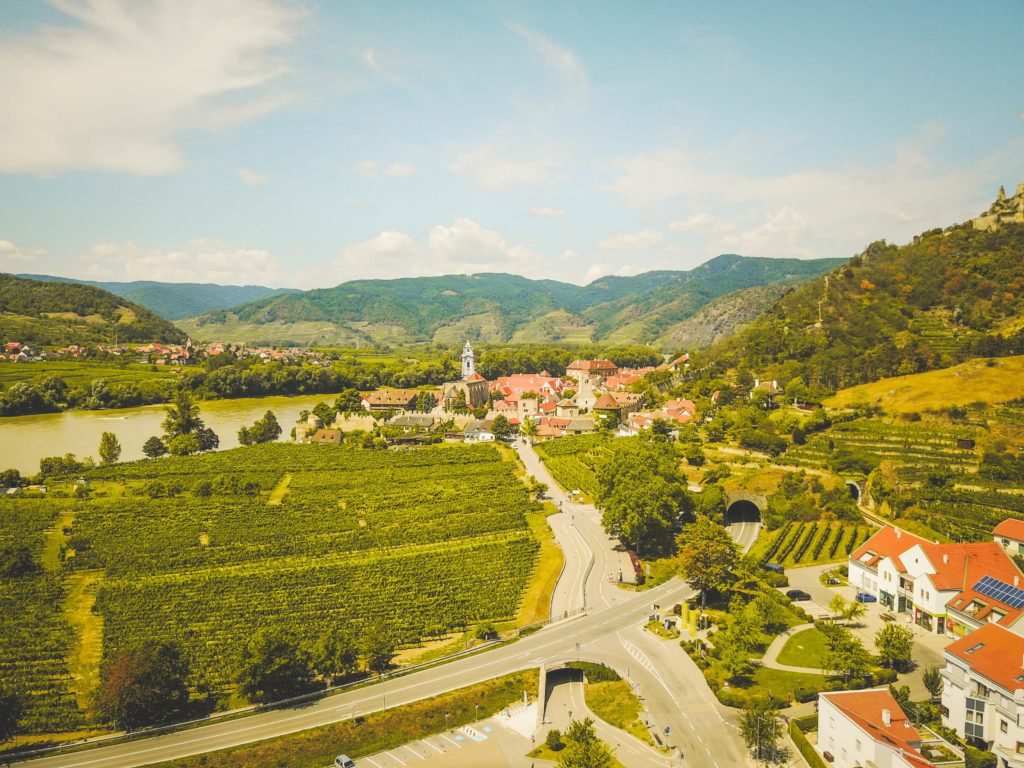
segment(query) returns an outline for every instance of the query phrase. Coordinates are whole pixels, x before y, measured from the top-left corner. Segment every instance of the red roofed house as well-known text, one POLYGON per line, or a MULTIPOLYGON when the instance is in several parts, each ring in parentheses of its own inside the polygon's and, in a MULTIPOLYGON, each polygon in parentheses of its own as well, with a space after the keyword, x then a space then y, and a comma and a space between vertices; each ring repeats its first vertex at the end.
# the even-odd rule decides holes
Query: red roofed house
POLYGON ((850 584, 862 591, 875 595, 882 604, 895 611, 910 614, 914 622, 931 632, 964 635, 990 621, 1024 631, 1024 604, 1015 608, 1004 599, 1007 591, 1020 587, 1021 573, 1005 551, 995 542, 935 544, 888 526, 872 537, 850 556, 850 584))
POLYGON ((551 376, 545 372, 540 374, 518 374, 497 378, 492 386, 495 390, 507 395, 533 392, 549 399, 558 399, 563 388, 563 383, 560 378, 551 376))
POLYGON ((943 686, 941 697, 943 711, 942 724, 955 730, 960 736, 982 744, 997 755, 1000 766, 1024 767, 1024 638, 997 625, 987 625, 947 646, 944 652, 945 666, 942 670, 943 686))
POLYGON ((993 529, 993 540, 998 543, 1010 554, 1024 553, 1024 520, 1012 519, 1007 519, 1002 522, 993 529))
POLYGON ((817 749, 828 763, 840 768, 871 765, 892 768, 932 768, 932 763, 921 754, 922 736, 912 725, 888 689, 870 689, 866 690, 821 692, 818 699, 818 736, 817 749))
POLYGON ((575 360, 566 367, 566 376, 574 379, 581 383, 597 384, 607 377, 616 375, 619 370, 615 364, 607 360, 575 360))

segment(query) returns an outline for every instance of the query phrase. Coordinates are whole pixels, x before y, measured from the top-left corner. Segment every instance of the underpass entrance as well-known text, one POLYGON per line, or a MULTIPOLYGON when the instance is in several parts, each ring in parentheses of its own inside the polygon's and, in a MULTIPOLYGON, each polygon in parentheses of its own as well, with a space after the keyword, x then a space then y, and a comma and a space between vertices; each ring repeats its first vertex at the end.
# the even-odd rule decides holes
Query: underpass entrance
POLYGON ((762 522, 761 513, 759 507, 752 501, 745 499, 741 499, 733 502, 728 506, 725 515, 725 524, 728 525, 747 522, 752 523, 758 523, 762 522))

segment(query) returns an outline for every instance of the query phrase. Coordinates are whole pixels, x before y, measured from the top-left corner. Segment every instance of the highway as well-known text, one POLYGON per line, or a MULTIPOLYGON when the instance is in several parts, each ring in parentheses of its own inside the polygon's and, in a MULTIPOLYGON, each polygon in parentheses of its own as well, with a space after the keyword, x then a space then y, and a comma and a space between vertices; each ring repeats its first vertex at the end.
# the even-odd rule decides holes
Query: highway
MULTIPOLYGON (((270 711, 125 743, 18 763, 29 768, 128 768, 218 750, 333 723, 359 715, 401 705, 523 669, 581 659, 604 662, 626 676, 646 703, 652 727, 662 736, 669 727, 668 743, 684 752, 686 765, 720 768, 751 764, 735 724, 739 712, 722 707, 708 688, 699 670, 675 641, 663 640, 642 628, 654 604, 668 607, 694 596, 694 590, 677 578, 643 592, 630 592, 617 586, 619 569, 629 561, 619 543, 609 538, 600 527, 600 513, 592 505, 572 504, 543 467, 530 446, 519 447, 528 473, 549 484, 550 494, 564 511, 549 518, 566 563, 552 598, 552 616, 571 614, 516 642, 470 657, 329 697, 299 707, 270 711)), ((758 523, 737 523, 730 533, 747 550, 757 535, 758 523)), ((670 765, 669 759, 652 749, 634 765, 670 765)))

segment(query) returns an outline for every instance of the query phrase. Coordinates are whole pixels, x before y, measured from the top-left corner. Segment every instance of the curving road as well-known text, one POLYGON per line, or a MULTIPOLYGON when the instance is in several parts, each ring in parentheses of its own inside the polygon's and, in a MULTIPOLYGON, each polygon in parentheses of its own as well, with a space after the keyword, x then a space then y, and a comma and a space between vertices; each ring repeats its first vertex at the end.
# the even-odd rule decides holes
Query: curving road
MULTIPOLYGON (((556 503, 561 502, 562 512, 548 518, 565 555, 565 565, 551 600, 553 618, 586 609, 587 613, 556 622, 519 641, 467 658, 326 698, 300 707, 271 711, 127 743, 31 760, 19 764, 33 768, 129 768, 236 746, 333 723, 358 715, 404 704, 519 670, 560 664, 578 658, 604 662, 627 677, 646 704, 652 728, 675 749, 684 751, 686 765, 720 768, 751 764, 736 727, 737 711, 722 707, 708 688, 701 673, 676 642, 663 640, 641 628, 655 604, 669 606, 694 596, 694 591, 678 578, 644 592, 626 592, 616 585, 619 569, 630 562, 619 545, 602 531, 599 512, 592 505, 572 504, 540 462, 532 447, 523 445, 519 450, 528 472, 547 484, 556 503)), ((652 750, 631 760, 625 751, 619 757, 629 766, 671 765, 671 759, 652 750)), ((732 535, 747 550, 757 535, 758 524, 742 523, 732 526, 732 535)))

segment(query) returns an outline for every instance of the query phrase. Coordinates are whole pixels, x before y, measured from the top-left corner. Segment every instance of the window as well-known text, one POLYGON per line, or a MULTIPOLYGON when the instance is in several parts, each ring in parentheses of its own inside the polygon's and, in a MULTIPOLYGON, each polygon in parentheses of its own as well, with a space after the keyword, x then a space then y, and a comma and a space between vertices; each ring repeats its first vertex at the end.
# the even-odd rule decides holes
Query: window
POLYGON ((966 654, 971 654, 976 651, 983 647, 984 647, 984 643, 977 643, 965 651, 966 654))
POLYGON ((1019 754, 1024 754, 1024 742, 1017 742, 1016 747, 1016 752, 1019 754))
POLYGON ((966 704, 965 723, 964 734, 968 737, 984 738, 984 702, 973 698, 966 698, 966 704))
POLYGON ((1008 722, 1004 720, 1000 720, 1000 731, 1003 733, 1008 733, 1008 722))

